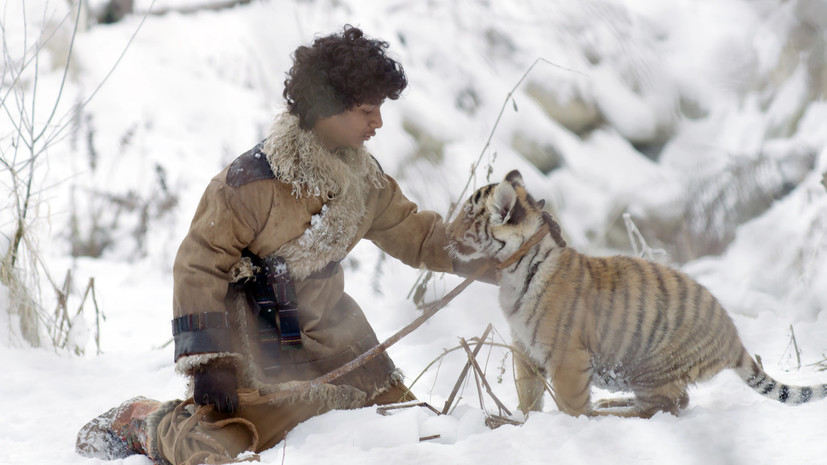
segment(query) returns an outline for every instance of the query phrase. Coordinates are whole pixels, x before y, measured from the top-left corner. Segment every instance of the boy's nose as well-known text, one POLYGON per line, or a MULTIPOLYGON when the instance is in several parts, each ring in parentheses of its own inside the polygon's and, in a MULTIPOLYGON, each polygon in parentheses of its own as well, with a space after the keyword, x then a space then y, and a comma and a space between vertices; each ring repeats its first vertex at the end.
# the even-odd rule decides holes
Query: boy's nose
POLYGON ((382 127, 383 126, 383 122, 380 109, 377 108, 374 113, 374 116, 371 121, 371 125, 374 129, 378 129, 382 127))

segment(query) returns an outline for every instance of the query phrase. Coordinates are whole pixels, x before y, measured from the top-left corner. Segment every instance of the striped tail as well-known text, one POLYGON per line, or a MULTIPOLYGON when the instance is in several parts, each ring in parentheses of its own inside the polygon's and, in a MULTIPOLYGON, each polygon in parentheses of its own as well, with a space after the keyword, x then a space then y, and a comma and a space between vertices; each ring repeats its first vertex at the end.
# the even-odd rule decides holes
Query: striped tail
POLYGON ((791 386, 778 382, 769 375, 745 352, 740 363, 734 369, 741 377, 745 383, 764 396, 782 403, 793 405, 800 405, 815 400, 827 398, 827 384, 816 385, 812 386, 791 386))

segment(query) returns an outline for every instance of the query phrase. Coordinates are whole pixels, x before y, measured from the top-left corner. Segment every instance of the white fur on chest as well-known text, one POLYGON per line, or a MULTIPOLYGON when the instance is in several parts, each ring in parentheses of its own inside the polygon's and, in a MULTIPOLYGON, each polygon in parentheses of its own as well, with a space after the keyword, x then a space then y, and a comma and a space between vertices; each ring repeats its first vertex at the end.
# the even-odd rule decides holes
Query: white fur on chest
POLYGON ((510 326, 513 336, 527 351, 529 356, 537 362, 544 360, 547 356, 547 349, 541 344, 532 344, 535 328, 545 316, 546 310, 540 302, 549 284, 549 279, 557 267, 556 253, 552 253, 547 259, 539 263, 530 283, 526 286, 532 265, 528 263, 511 271, 504 271, 501 277, 499 296, 499 302, 510 326))

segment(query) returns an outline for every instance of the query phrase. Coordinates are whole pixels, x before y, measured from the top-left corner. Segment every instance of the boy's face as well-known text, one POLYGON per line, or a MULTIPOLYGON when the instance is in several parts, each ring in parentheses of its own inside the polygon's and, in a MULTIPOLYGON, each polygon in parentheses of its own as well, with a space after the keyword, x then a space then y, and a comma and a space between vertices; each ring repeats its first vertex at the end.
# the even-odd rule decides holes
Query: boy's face
POLYGON ((360 104, 349 110, 344 111, 335 115, 317 120, 313 127, 313 131, 317 133, 326 148, 333 150, 343 147, 349 147, 357 149, 363 146, 365 142, 375 135, 377 129, 381 128, 383 124, 380 109, 382 103, 377 104, 360 104))

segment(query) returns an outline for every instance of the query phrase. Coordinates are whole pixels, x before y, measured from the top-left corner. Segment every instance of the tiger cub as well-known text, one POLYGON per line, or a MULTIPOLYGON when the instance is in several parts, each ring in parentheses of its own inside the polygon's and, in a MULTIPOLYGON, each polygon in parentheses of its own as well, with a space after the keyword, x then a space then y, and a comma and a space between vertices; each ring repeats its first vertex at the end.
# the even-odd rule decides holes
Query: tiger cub
POLYGON ((589 257, 567 247, 557 224, 526 191, 520 172, 512 170, 503 182, 482 187, 469 198, 459 216, 449 225, 448 232, 452 240, 451 253, 461 261, 484 258, 502 262, 546 224, 550 232, 514 264, 501 271, 499 299, 517 347, 531 364, 517 363, 517 386, 522 412, 542 409, 543 380, 535 375, 536 370, 550 377, 558 409, 572 415, 612 415, 649 418, 659 410, 676 414, 688 404, 687 385, 706 380, 725 368, 733 368, 748 385, 763 395, 783 403, 800 404, 827 396, 827 386, 797 387, 779 383, 766 374, 744 348, 731 319, 709 291, 683 273, 659 264, 627 256, 589 257), (633 392, 632 398, 590 403, 590 385, 614 391, 633 392))

